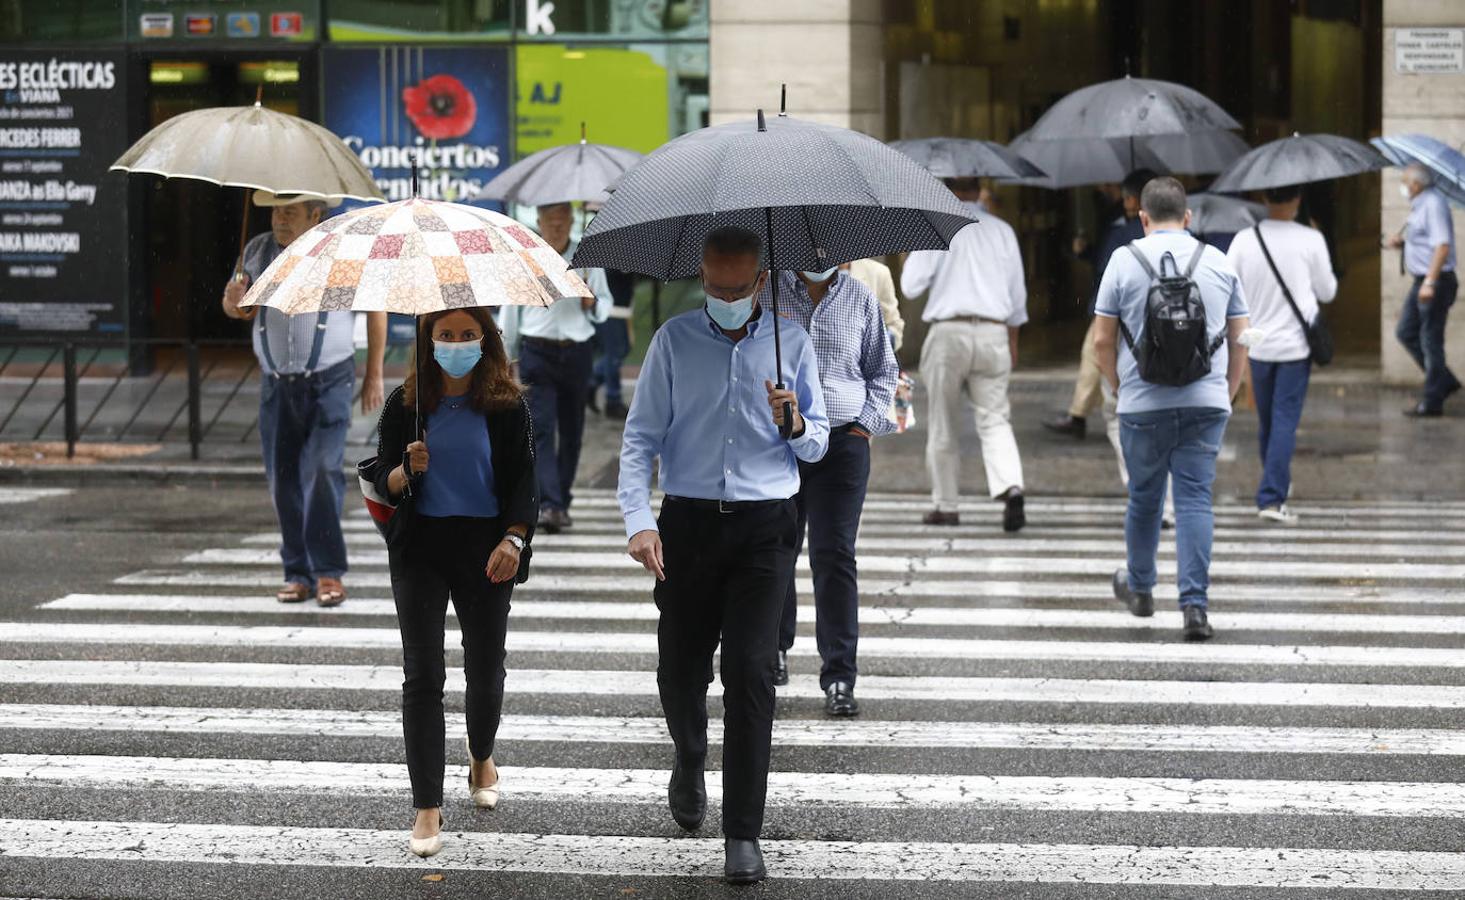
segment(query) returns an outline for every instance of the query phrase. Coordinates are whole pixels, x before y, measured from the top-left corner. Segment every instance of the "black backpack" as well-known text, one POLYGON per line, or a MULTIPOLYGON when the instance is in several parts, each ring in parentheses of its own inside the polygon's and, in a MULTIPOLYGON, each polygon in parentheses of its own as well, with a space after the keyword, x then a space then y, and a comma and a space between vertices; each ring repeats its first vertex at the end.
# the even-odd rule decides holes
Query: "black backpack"
POLYGON ((1184 386, 1203 378, 1211 372, 1211 358, 1225 340, 1224 332, 1212 340, 1206 338, 1207 321, 1205 307, 1193 276, 1207 246, 1199 241, 1184 274, 1180 273, 1172 254, 1167 251, 1162 255, 1158 273, 1132 241, 1126 245, 1150 278, 1143 328, 1138 342, 1120 318, 1119 327, 1127 344, 1137 363, 1139 375, 1144 381, 1159 385, 1184 386), (1172 274, 1166 275, 1167 261, 1172 274))

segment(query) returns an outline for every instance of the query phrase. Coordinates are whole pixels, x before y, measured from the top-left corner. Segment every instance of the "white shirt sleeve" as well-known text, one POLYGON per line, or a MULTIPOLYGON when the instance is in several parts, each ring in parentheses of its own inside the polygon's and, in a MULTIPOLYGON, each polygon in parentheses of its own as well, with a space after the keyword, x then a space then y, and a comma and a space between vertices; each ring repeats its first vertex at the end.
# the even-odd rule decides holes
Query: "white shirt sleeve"
POLYGON ((1314 293, 1319 303, 1329 303, 1336 297, 1338 284, 1324 238, 1321 233, 1314 231, 1308 235, 1311 250, 1307 255, 1309 274, 1314 293))
POLYGON ((1026 306, 1027 295, 1021 250, 1014 231, 1009 228, 1004 231, 1003 242, 1006 250, 1007 262, 1005 274, 1007 282, 1006 289, 1011 305, 1012 311, 1007 319, 1008 327, 1020 327, 1029 320, 1026 306))
POLYGON ((932 284, 939 269, 944 251, 925 250, 913 252, 909 254, 902 268, 900 284, 901 292, 908 297, 914 298, 926 292, 932 284))

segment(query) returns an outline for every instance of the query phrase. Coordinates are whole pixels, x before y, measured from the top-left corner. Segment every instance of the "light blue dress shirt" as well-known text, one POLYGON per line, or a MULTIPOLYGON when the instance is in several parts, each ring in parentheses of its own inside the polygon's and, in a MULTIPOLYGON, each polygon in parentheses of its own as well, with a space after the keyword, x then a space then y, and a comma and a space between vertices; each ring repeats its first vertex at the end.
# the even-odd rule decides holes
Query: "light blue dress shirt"
MULTIPOLYGON (((888 416, 894 397, 899 371, 877 299, 863 283, 843 272, 837 272, 820 303, 813 303, 806 285, 793 272, 780 272, 780 314, 797 323, 809 333, 814 347, 830 425, 837 428, 855 422, 873 437, 891 433, 897 428, 888 416)), ((771 305, 770 289, 766 286, 759 301, 771 305)))
POLYGON ((1431 187, 1421 191, 1411 201, 1411 209, 1406 221, 1404 256, 1405 268, 1410 275, 1417 276, 1427 275, 1435 250, 1441 244, 1449 245, 1449 252, 1442 269, 1443 273, 1455 271, 1456 259, 1452 216, 1448 202, 1438 190, 1431 187))
MULTIPOLYGON (((523 337, 533 337, 547 340, 585 342, 594 337, 596 324, 606 321, 613 305, 613 300, 603 268, 581 268, 575 270, 595 295, 595 304, 589 311, 585 310, 580 298, 562 298, 548 307, 526 306, 506 306, 499 309, 498 321, 509 359, 518 359, 520 342, 523 337)), ((578 243, 571 241, 562 255, 567 262, 572 258, 578 243)))
POLYGON ((829 428, 815 355, 807 333, 789 322, 781 327, 784 379, 796 396, 806 429, 801 436, 785 441, 772 419, 764 381, 775 380, 775 354, 771 313, 761 311, 742 340, 734 343, 699 309, 671 318, 654 334, 636 385, 625 428, 620 463, 618 497, 628 536, 658 528, 650 501, 653 462, 660 459, 659 480, 665 494, 704 500, 751 501, 789 499, 801 489, 797 461, 818 462, 827 451, 829 428))
MULTIPOLYGON (((292 375, 305 373, 319 324, 319 315, 314 313, 291 315, 266 307, 260 307, 252 326, 252 344, 262 371, 269 375, 292 375), (267 340, 269 353, 264 352, 267 340)), ((320 371, 354 357, 354 313, 347 311, 334 311, 326 314, 321 352, 313 371, 320 371)), ((243 269, 253 285, 283 250, 275 240, 271 231, 253 237, 245 247, 243 269)))
MULTIPOLYGON (((1179 270, 1184 273, 1194 252, 1206 253, 1194 274, 1207 315, 1207 342, 1227 333, 1230 319, 1249 316, 1240 281, 1224 254, 1183 231, 1161 230, 1134 242, 1158 273, 1164 252, 1171 253, 1179 270)), ((1214 408, 1231 411, 1227 374, 1230 344, 1224 340, 1211 358, 1210 374, 1186 386, 1159 385, 1145 381, 1139 375, 1138 364, 1122 335, 1117 338, 1119 386, 1117 413, 1124 414, 1179 408, 1214 408)), ((1096 297, 1096 316, 1121 319, 1136 341, 1142 340, 1151 279, 1130 251, 1121 245, 1113 254, 1106 267, 1096 297)))

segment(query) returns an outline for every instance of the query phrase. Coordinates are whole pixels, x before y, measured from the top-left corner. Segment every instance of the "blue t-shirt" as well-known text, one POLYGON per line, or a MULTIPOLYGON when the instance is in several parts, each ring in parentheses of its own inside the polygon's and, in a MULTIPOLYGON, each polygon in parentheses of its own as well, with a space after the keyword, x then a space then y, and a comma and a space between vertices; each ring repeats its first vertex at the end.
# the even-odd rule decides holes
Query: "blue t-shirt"
POLYGON ((429 450, 429 467, 422 480, 417 509, 424 516, 493 518, 499 516, 500 508, 496 493, 490 439, 483 415, 470 407, 465 396, 444 397, 426 422, 426 440, 429 450))
MULTIPOLYGON (((1156 231, 1135 243, 1158 273, 1162 255, 1169 251, 1183 274, 1194 252, 1206 253, 1193 275, 1206 308, 1208 342, 1227 331, 1228 320, 1249 315, 1238 277, 1224 255, 1183 231, 1156 231)), ((1225 341, 1212 357, 1210 374, 1192 383, 1180 387, 1153 384, 1140 378, 1137 363, 1121 334, 1118 340, 1118 370, 1120 381, 1117 412, 1121 414, 1180 408, 1217 408, 1229 411, 1231 406, 1226 376, 1230 349, 1225 341)), ((1136 340, 1141 339, 1151 278, 1127 248, 1121 248, 1109 259, 1096 299, 1097 316, 1120 319, 1136 340)))

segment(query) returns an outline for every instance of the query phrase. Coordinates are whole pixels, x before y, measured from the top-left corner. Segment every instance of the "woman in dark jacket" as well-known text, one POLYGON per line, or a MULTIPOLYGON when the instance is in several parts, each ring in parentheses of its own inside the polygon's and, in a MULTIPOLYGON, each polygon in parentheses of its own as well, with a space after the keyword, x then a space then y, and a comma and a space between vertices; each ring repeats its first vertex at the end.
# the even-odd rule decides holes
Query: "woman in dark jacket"
POLYGON ((470 793, 477 807, 491 809, 498 803, 498 775, 492 756, 504 696, 506 628, 513 585, 525 579, 538 504, 531 426, 521 387, 514 381, 499 332, 486 309, 473 308, 425 315, 419 326, 419 348, 431 341, 432 352, 409 377, 388 399, 380 418, 376 489, 395 500, 410 486, 416 509, 403 538, 389 548, 389 564, 404 653, 403 728, 416 817, 409 846, 417 856, 432 856, 442 848, 442 804, 445 756, 443 691, 445 679, 444 645, 446 606, 451 597, 461 629, 465 671, 470 793), (413 441, 419 401, 425 439, 413 441))

